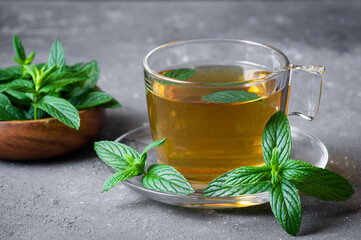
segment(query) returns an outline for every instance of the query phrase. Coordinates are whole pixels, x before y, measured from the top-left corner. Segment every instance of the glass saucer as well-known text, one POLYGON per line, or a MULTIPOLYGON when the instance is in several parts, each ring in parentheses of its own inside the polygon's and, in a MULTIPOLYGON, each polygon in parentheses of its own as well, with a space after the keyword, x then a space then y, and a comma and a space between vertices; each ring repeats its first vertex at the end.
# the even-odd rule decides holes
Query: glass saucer
MULTIPOLYGON (((231 197, 204 197, 199 193, 195 193, 187 195, 179 195, 160 192, 143 187, 141 181, 141 175, 123 182, 126 186, 144 196, 156 201, 172 205, 193 208, 206 208, 213 209, 246 207, 256 205, 268 202, 269 198, 268 192, 257 194, 253 194, 231 197)), ((322 142, 314 136, 296 127, 291 127, 292 137, 292 159, 302 160, 318 167, 325 168, 328 160, 328 151, 322 142)), ((149 125, 145 125, 126 133, 115 140, 130 146, 139 152, 141 152, 147 145, 153 141, 151 135, 149 125)), ((148 158, 147 162, 148 166, 157 163, 156 155, 154 150, 150 150, 148 154, 148 158)))

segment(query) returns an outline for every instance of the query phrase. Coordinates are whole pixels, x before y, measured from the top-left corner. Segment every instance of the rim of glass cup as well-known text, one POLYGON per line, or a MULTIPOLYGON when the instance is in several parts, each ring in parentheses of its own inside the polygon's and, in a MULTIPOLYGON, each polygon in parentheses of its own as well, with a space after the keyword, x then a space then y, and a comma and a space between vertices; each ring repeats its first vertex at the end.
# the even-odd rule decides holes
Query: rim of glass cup
MULTIPOLYGON (((205 38, 201 39, 197 39, 183 40, 167 43, 157 47, 152 50, 144 57, 143 62, 143 66, 146 71, 151 74, 155 76, 156 78, 179 84, 196 85, 209 85, 209 83, 203 82, 192 82, 180 80, 164 76, 151 68, 148 64, 149 57, 160 49, 167 47, 171 45, 180 45, 189 43, 206 42, 225 42, 244 43, 258 46, 273 50, 275 52, 285 60, 285 64, 276 71, 274 71, 264 76, 257 78, 252 79, 252 82, 259 82, 267 80, 271 78, 279 73, 289 69, 290 63, 288 59, 284 53, 278 49, 273 47, 266 44, 256 42, 248 40, 235 39, 225 38, 205 38)), ((212 85, 221 85, 233 83, 233 84, 236 82, 227 82, 213 83, 212 81, 212 85)), ((240 82, 241 85, 245 82, 240 82)))

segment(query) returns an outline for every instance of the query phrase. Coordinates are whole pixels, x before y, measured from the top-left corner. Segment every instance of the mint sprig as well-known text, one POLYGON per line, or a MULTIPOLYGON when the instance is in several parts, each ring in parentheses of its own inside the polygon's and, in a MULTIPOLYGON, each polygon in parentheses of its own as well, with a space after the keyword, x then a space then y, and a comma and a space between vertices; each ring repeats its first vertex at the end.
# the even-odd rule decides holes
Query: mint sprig
POLYGON ((13 58, 13 60, 17 63, 21 65, 30 65, 35 55, 35 51, 31 52, 31 54, 27 57, 26 58, 25 50, 21 42, 19 37, 15 34, 13 37, 13 45, 17 58, 13 58))
POLYGON ((158 164, 151 165, 146 172, 146 165, 147 153, 151 148, 162 146, 166 139, 164 138, 148 145, 141 154, 129 146, 117 142, 105 141, 96 142, 94 145, 97 155, 109 166, 118 171, 118 172, 107 179, 103 187, 103 192, 108 190, 120 182, 136 176, 143 175, 142 182, 143 186, 147 188, 163 192, 186 195, 194 192, 191 186, 185 178, 174 168, 168 165, 158 164))
POLYGON ((0 69, 0 88, 1 98, 7 101, 0 101, 0 121, 38 119, 51 116, 63 123, 78 130, 80 126, 80 118, 77 111, 97 106, 99 107, 114 108, 121 106, 113 97, 95 87, 99 76, 99 69, 97 63, 94 61, 87 63, 77 63, 71 66, 66 65, 64 49, 60 42, 57 38, 51 47, 47 63, 43 63, 31 65, 36 52, 33 52, 27 57, 23 46, 18 36, 14 34, 13 41, 14 50, 17 58, 12 59, 20 65, 2 69, 0 69))
POLYGON ((270 203, 272 211, 275 217, 284 230, 288 233, 295 236, 299 230, 301 223, 301 204, 298 191, 302 192, 320 199, 331 201, 342 201, 348 199, 354 194, 354 190, 348 181, 341 176, 329 170, 316 167, 308 163, 297 160, 290 160, 291 148, 291 133, 287 117, 281 110, 272 116, 265 127, 262 140, 262 148, 266 165, 259 167, 251 167, 247 166, 233 170, 222 175, 211 182, 203 192, 203 196, 218 197, 235 196, 239 195, 256 193, 269 192, 270 203))

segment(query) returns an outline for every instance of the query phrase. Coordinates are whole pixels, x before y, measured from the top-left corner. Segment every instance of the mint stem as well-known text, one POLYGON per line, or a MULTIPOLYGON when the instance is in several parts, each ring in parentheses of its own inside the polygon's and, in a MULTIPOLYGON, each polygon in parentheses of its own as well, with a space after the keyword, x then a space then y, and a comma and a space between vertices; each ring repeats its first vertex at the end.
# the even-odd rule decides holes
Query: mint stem
POLYGON ((34 106, 34 120, 37 120, 38 118, 38 107, 36 105, 38 102, 38 93, 39 95, 38 90, 36 87, 36 91, 34 95, 35 98, 34 103, 36 103, 32 106, 34 106))
POLYGON ((36 106, 34 106, 34 120, 37 120, 38 118, 38 113, 37 115, 38 110, 36 106))

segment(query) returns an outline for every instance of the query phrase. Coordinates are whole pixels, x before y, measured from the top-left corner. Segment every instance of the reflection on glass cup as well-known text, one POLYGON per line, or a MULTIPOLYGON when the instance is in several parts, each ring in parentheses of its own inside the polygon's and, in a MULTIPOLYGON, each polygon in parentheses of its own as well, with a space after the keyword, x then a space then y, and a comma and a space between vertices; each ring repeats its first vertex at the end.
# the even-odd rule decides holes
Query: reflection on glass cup
POLYGON ((264 164, 261 143, 263 130, 268 120, 276 111, 281 110, 290 115, 297 115, 311 121, 316 115, 318 110, 324 73, 324 67, 318 66, 302 66, 290 64, 288 59, 281 51, 266 45, 248 41, 228 39, 200 39, 175 42, 161 46, 151 51, 144 59, 145 80, 149 119, 153 140, 168 138, 163 146, 156 149, 159 163, 166 164, 174 167, 183 174, 196 189, 202 189, 212 180, 223 173, 242 166, 259 166, 264 164), (233 103, 225 103, 209 102, 202 99, 205 95, 222 91, 241 91, 257 94, 259 99, 233 103), (178 80, 163 76, 165 72, 181 68, 189 68, 197 70, 195 75, 186 80, 178 80))

